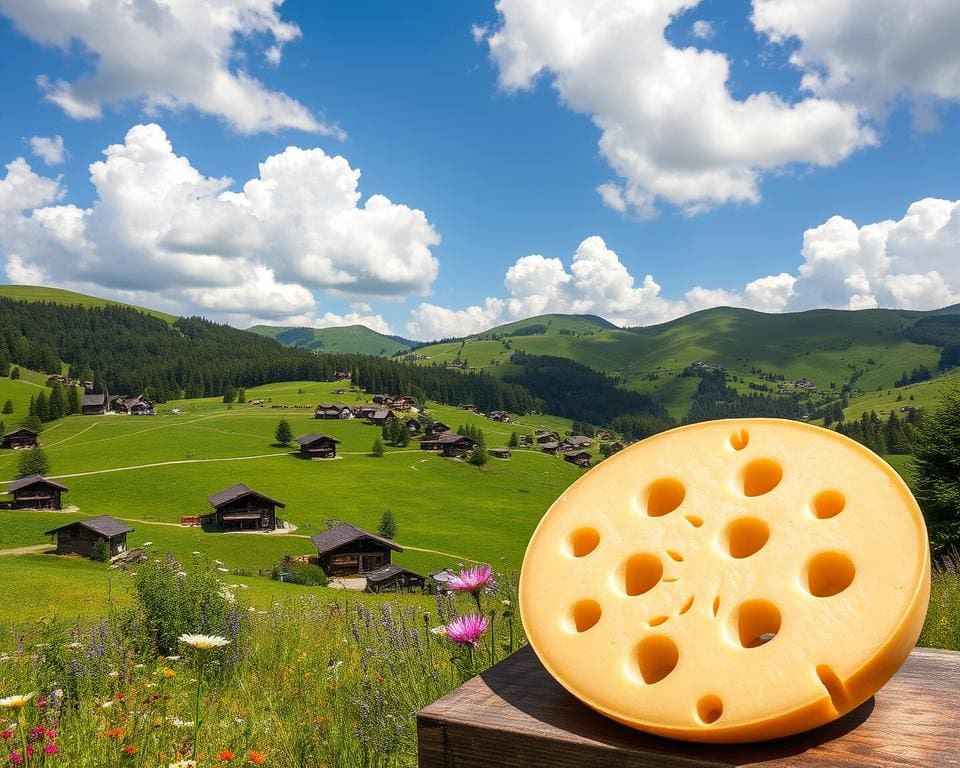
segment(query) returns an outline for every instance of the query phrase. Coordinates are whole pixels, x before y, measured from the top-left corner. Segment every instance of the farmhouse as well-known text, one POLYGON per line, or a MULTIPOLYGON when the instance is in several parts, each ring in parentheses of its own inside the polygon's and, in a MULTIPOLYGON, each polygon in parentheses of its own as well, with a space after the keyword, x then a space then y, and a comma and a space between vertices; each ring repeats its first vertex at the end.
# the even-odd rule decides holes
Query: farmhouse
POLYGON ((336 454, 336 446, 340 441, 332 437, 320 434, 310 433, 302 437, 296 438, 296 442, 300 445, 300 452, 301 456, 309 458, 335 458, 336 454))
POLYGON ((0 447, 10 449, 32 448, 38 445, 38 433, 26 428, 22 427, 3 435, 0 447))
POLYGON ((416 435, 420 433, 422 429, 422 425, 419 419, 412 418, 411 419, 407 419, 404 423, 408 431, 412 435, 416 435))
POLYGON ((119 413, 129 415, 155 415, 155 408, 153 403, 142 394, 135 396, 117 396, 110 398, 110 410, 119 413))
POLYGON ((509 458, 512 454, 510 448, 498 447, 488 449, 488 454, 492 457, 500 459, 505 459, 509 458))
POLYGON ((425 437, 436 437, 446 432, 450 432, 450 427, 444 423, 439 421, 435 421, 425 428, 425 437))
POLYGON ((204 527, 219 531, 271 531, 276 529, 276 507, 285 508, 285 504, 255 491, 241 482, 231 487, 208 497, 209 502, 215 511, 204 516, 204 527))
POLYGON ((549 442, 544 442, 539 444, 539 447, 542 452, 551 455, 557 455, 560 449, 560 444, 554 440, 549 442))
POLYGON ((591 446, 593 442, 591 438, 581 435, 573 435, 564 439, 562 444, 572 449, 583 449, 591 446))
POLYGON ((332 419, 336 420, 343 419, 350 419, 354 418, 353 412, 347 405, 340 403, 319 403, 315 410, 314 418, 321 419, 332 419))
POLYGON ((88 557, 93 556, 95 543, 102 538, 107 542, 110 558, 125 552, 127 534, 135 530, 125 523, 109 516, 105 515, 70 523, 46 532, 45 535, 57 537, 56 554, 76 554, 88 557))
POLYGON ((356 406, 353 409, 354 416, 357 418, 370 419, 378 411, 383 409, 380 405, 370 404, 369 403, 356 406))
POLYGON ((107 397, 106 393, 101 393, 97 394, 84 394, 82 398, 81 411, 82 415, 102 415, 106 412, 107 406, 107 397))
POLYGON ((506 423, 510 421, 510 416, 507 411, 499 410, 488 412, 487 416, 491 419, 502 423, 506 423))
POLYGON ((328 576, 355 576, 379 569, 390 564, 392 552, 403 552, 402 548, 390 540, 365 531, 348 523, 343 523, 331 529, 311 536, 311 540, 318 549, 318 564, 328 576))
POLYGON ((28 509, 61 510, 61 494, 68 491, 67 487, 38 475, 34 474, 14 481, 9 486, 8 490, 13 496, 12 509, 28 509))
POLYGON ((535 442, 542 445, 546 443, 560 443, 560 437, 557 432, 549 431, 538 431, 535 436, 535 442))
POLYGON ((387 591, 412 591, 416 589, 423 590, 425 581, 424 577, 396 564, 388 564, 365 574, 367 583, 366 591, 376 593, 387 591))
POLYGON ((587 451, 581 450, 568 450, 563 453, 563 460, 581 467, 586 468, 590 466, 591 456, 587 451))
POLYGON ((441 434, 437 439, 438 447, 444 457, 461 457, 469 453, 475 448, 477 441, 472 438, 468 437, 452 432, 441 434))

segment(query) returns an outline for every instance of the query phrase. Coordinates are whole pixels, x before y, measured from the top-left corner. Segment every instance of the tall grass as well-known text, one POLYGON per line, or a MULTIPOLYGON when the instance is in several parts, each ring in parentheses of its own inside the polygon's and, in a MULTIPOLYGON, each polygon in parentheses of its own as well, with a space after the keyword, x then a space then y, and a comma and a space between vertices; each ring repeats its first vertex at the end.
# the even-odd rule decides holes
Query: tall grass
POLYGON ((945 649, 960 650, 960 553, 954 551, 946 556, 934 567, 931 583, 931 597, 926 621, 919 641, 920 645, 945 649))
MULTIPOLYGON (((163 649, 155 626, 142 613, 116 614, 88 628, 43 620, 17 636, 14 647, 0 658, 0 695, 37 692, 22 712, 0 709, 0 743, 0 764, 102 768, 163 768, 189 760, 196 749, 198 766, 267 765, 288 768, 407 766, 416 765, 415 712, 511 651, 521 640, 512 618, 513 586, 502 579, 496 593, 483 594, 484 613, 494 624, 475 646, 457 646, 435 630, 462 612, 474 612, 477 606, 468 597, 400 598, 377 602, 363 596, 325 591, 260 610, 242 607, 242 590, 232 605, 243 612, 243 630, 236 626, 226 647, 207 652, 201 668, 183 647, 173 654, 163 649), (20 733, 31 733, 29 760, 18 763, 20 733), (194 702, 202 669, 203 695, 199 710, 194 702), (203 721, 198 741, 193 743, 198 710, 203 721), (15 724, 19 716, 25 721, 20 731, 15 724)), ((224 621, 238 621, 230 611, 224 621)), ((162 571, 162 561, 150 567, 162 571)))

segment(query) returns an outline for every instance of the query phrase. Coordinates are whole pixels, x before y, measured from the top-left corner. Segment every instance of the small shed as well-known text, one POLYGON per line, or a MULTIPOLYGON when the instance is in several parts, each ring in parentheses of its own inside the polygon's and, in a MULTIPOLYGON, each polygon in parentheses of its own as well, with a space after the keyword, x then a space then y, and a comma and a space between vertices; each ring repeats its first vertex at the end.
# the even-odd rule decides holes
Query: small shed
POLYGON ((46 532, 45 535, 56 536, 57 540, 56 554, 77 554, 87 557, 92 557, 96 541, 103 539, 107 541, 110 558, 125 552, 127 534, 135 530, 125 523, 110 516, 103 515, 85 520, 69 523, 46 532))
POLYGON ((570 450, 563 453, 563 457, 564 461, 571 463, 584 468, 589 467, 592 458, 590 453, 583 450, 570 450))
POLYGON ((452 432, 448 432, 441 435, 437 438, 437 442, 442 455, 446 457, 461 457, 471 452, 477 444, 477 441, 472 438, 452 432))
POLYGON ((67 487, 39 475, 35 474, 13 481, 9 486, 8 490, 13 496, 12 509, 31 509, 58 510, 62 509, 61 500, 61 494, 68 491, 67 487))
POLYGON ((413 418, 407 419, 404 423, 408 431, 412 435, 418 435, 422 430, 422 424, 420 420, 413 418))
POLYGON ((425 428, 425 437, 437 437, 442 434, 450 431, 450 427, 446 424, 437 420, 425 428))
POLYGON ((543 442, 539 444, 539 447, 542 452, 552 455, 556 455, 560 449, 560 444, 555 441, 551 441, 547 442, 543 442))
POLYGON ((560 442, 560 437, 558 433, 553 431, 540 431, 535 434, 535 439, 538 444, 551 443, 553 442, 558 443, 560 442))
POLYGON ((205 526, 217 531, 264 531, 276 529, 276 508, 285 508, 285 504, 255 491, 241 482, 231 487, 208 497, 209 502, 215 511, 205 516, 205 526))
POLYGON ((343 523, 333 528, 310 537, 318 551, 318 564, 328 576, 351 576, 362 575, 390 564, 392 552, 403 552, 402 548, 390 540, 368 532, 348 523, 343 523))
POLYGON ((342 403, 319 403, 315 409, 314 418, 320 419, 333 420, 350 419, 354 417, 353 413, 349 407, 342 403))
POLYGON ((81 411, 81 415, 102 415, 106 412, 107 404, 107 396, 104 392, 97 394, 84 394, 82 398, 81 411))
POLYGON ((377 593, 387 591, 397 592, 402 591, 412 591, 416 589, 423 591, 425 581, 424 577, 401 566, 394 564, 389 564, 365 574, 367 583, 365 591, 377 593))
POLYGON ((425 590, 432 593, 445 593, 449 591, 449 582, 456 574, 449 568, 439 570, 429 573, 425 582, 425 590))
POLYGON ((22 427, 5 434, 2 438, 2 448, 9 449, 14 449, 31 448, 38 445, 38 433, 27 428, 22 427))
POLYGON ((488 454, 492 457, 500 459, 506 459, 511 457, 512 453, 510 448, 498 447, 488 449, 488 454))
POLYGON ((295 439, 300 446, 300 456, 307 458, 317 458, 328 459, 336 457, 336 446, 340 441, 332 437, 325 435, 313 433, 308 434, 295 439))
POLYGON ((583 435, 573 435, 566 438, 563 443, 573 449, 581 449, 589 447, 592 445, 592 439, 583 435))

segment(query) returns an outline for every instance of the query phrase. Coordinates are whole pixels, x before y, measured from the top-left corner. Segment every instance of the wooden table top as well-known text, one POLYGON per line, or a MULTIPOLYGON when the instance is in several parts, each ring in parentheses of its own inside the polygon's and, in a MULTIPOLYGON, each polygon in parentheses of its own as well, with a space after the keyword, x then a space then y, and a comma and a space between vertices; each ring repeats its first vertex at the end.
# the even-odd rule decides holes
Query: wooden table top
POLYGON ((960 767, 960 653, 916 648, 896 676, 873 698, 843 718, 811 732, 771 742, 746 745, 697 745, 655 737, 620 725, 592 711, 556 683, 528 646, 418 713, 419 768, 537 768, 584 768, 592 765, 607 768, 735 768, 746 766, 773 768, 843 768, 960 767))

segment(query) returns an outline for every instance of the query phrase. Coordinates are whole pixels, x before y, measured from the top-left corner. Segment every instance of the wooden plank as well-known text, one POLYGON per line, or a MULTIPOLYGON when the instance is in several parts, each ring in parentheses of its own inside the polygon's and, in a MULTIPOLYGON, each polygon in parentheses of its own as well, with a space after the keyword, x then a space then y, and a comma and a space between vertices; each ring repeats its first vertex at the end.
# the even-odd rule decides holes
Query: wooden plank
POLYGON ((947 768, 960 765, 960 653, 916 648, 898 674, 873 698, 843 718, 808 733, 772 742, 748 745, 697 745, 663 739, 626 728, 590 710, 559 686, 544 669, 531 649, 525 648, 418 713, 419 768, 538 768, 583 768, 588 765, 609 768, 741 768, 761 765, 765 768, 947 768))

